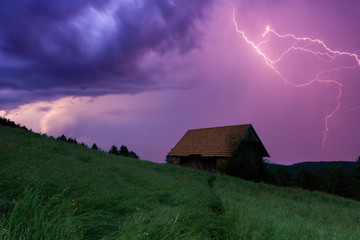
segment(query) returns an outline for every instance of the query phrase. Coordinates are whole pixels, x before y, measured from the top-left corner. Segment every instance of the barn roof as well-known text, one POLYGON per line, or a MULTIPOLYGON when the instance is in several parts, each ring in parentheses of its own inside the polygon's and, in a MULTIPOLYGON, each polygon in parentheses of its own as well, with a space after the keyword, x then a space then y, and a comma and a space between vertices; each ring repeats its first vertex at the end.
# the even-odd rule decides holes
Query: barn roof
POLYGON ((171 156, 179 156, 200 155, 206 157, 230 157, 238 146, 250 128, 255 134, 262 148, 264 156, 269 156, 266 150, 255 132, 251 124, 245 124, 243 125, 238 125, 218 127, 197 129, 188 130, 186 133, 171 151, 168 155, 171 156))

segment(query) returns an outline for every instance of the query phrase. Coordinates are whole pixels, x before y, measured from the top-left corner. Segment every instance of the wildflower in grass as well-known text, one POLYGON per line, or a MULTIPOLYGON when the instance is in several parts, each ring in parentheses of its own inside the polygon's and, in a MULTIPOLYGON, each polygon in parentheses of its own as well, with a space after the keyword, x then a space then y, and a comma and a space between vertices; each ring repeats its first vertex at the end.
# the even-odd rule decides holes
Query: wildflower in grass
POLYGON ((2 229, 1 234, 2 234, 5 236, 2 238, 7 239, 6 234, 8 231, 7 229, 2 229))

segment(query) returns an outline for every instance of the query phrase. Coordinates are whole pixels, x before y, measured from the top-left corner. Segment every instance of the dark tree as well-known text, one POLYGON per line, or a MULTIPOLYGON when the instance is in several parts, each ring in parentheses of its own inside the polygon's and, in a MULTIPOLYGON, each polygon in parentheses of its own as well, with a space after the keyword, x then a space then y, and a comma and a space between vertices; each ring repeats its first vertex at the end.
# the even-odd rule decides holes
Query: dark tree
POLYGON ((358 175, 360 174, 360 155, 357 159, 357 170, 359 174, 358 175))
POLYGON ((11 120, 4 117, 0 117, 0 126, 4 126, 12 128, 21 128, 28 131, 28 129, 24 126, 19 125, 21 124, 17 124, 13 121, 11 121, 11 120))
MULTIPOLYGON (((169 164, 172 164, 172 157, 168 155, 166 155, 166 157, 165 162, 169 164)), ((174 149, 172 147, 169 153, 174 149)))
POLYGON ((69 137, 67 140, 68 143, 77 144, 78 143, 76 139, 77 138, 73 138, 69 137))
POLYGON ((128 157, 136 159, 139 159, 139 157, 135 152, 131 151, 130 150, 128 157))
POLYGON ((99 150, 99 149, 97 145, 95 144, 97 143, 93 143, 92 147, 90 148, 97 151, 99 150))
POLYGON ((123 144, 120 148, 119 154, 122 156, 128 157, 129 156, 129 152, 128 148, 124 145, 123 144))
POLYGON ((276 177, 272 170, 269 167, 270 161, 266 159, 262 159, 262 161, 260 165, 258 167, 259 170, 257 171, 259 172, 257 181, 262 181, 271 184, 275 185, 276 183, 276 177))
POLYGON ((303 168, 302 168, 297 175, 294 180, 294 185, 297 187, 304 188, 302 189, 317 190, 322 190, 322 187, 321 178, 316 174, 303 168))
POLYGON ((63 134, 56 139, 67 142, 68 141, 66 136, 63 134))
POLYGON ((292 178, 289 172, 287 171, 286 170, 284 166, 280 166, 275 170, 275 174, 276 180, 278 185, 283 186, 290 186, 292 178))
POLYGON ((360 155, 357 159, 357 164, 356 168, 357 172, 352 176, 351 177, 350 183, 348 185, 346 192, 346 196, 350 197, 357 200, 360 200, 360 187, 359 189, 360 183, 360 155))
POLYGON ((344 196, 347 185, 345 177, 345 173, 338 167, 335 166, 330 170, 328 174, 325 178, 325 183, 326 191, 331 194, 335 194, 337 195, 344 196))
POLYGON ((239 147, 227 161, 220 166, 217 167, 218 170, 222 171, 227 174, 247 180, 260 181, 272 182, 274 179, 273 174, 269 170, 265 161, 260 155, 256 154, 254 147, 250 144, 245 144, 239 147))
POLYGON ((118 155, 119 153, 118 148, 114 145, 113 145, 110 150, 109 153, 110 154, 118 155))
POLYGON ((251 163, 251 161, 245 157, 240 155, 241 154, 236 154, 225 162, 223 165, 219 166, 219 170, 223 171, 229 175, 237 177, 248 180, 256 180, 258 176, 258 170, 255 165, 255 164, 251 163))
POLYGON ((172 164, 172 157, 167 155, 165 161, 167 162, 165 163, 172 164))

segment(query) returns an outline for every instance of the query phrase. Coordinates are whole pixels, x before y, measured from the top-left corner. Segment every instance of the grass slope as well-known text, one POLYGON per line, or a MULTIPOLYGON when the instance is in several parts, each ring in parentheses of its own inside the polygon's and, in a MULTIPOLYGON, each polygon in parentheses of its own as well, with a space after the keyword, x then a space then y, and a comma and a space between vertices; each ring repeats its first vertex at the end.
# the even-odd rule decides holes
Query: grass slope
POLYGON ((195 170, 119 157, 91 150, 79 145, 70 144, 18 129, 0 127, 0 239, 360 239, 360 203, 353 201, 320 193, 254 183, 225 176, 218 176, 195 170))

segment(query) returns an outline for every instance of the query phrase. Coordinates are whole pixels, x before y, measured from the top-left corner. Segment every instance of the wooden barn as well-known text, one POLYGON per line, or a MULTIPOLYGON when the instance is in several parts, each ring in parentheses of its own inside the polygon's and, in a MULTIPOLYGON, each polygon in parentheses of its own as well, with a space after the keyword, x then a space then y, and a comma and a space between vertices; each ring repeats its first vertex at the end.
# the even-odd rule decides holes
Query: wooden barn
POLYGON ((211 172, 220 172, 218 167, 230 159, 235 159, 237 161, 244 161, 252 163, 256 166, 260 166, 263 161, 263 157, 269 157, 268 153, 251 124, 245 124, 243 125, 238 125, 188 130, 186 133, 171 151, 168 155, 171 159, 172 164, 204 170, 211 172))

